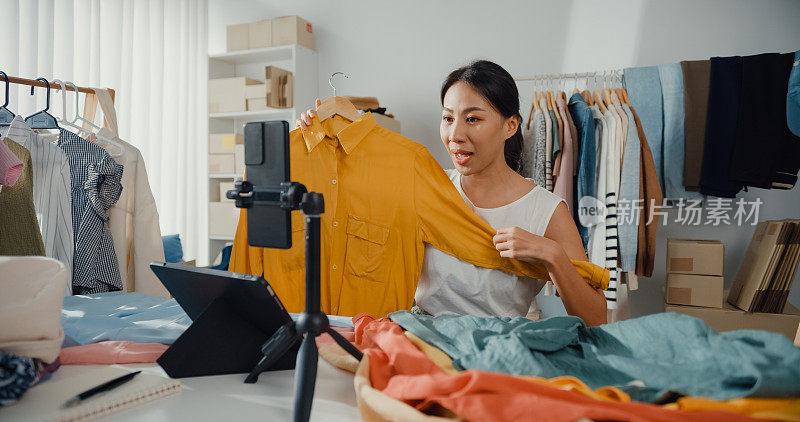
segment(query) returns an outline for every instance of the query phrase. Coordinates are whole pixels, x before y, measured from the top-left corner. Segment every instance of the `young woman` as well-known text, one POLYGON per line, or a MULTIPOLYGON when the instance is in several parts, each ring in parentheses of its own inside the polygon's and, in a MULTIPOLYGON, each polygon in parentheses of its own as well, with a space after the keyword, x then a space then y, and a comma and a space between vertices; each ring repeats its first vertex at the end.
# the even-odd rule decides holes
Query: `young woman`
MULTIPOLYGON (((441 90, 442 113, 440 135, 456 169, 446 171, 468 205, 498 231, 493 240, 500 256, 526 261, 539 262, 545 265, 569 314, 580 317, 590 326, 606 323, 606 302, 602 291, 589 286, 577 272, 569 260, 588 261, 572 216, 565 202, 558 196, 517 173, 520 165, 522 149, 521 117, 519 113, 519 95, 512 76, 498 64, 481 60, 455 70, 446 78, 441 90)), ((434 315, 447 312, 467 315, 516 317, 527 315, 545 281, 512 275, 502 271, 483 268, 464 262, 427 245, 422 273, 415 297, 416 304, 423 311, 434 315)), ((311 123, 316 111, 310 110, 297 119, 297 125, 304 129, 311 123)))

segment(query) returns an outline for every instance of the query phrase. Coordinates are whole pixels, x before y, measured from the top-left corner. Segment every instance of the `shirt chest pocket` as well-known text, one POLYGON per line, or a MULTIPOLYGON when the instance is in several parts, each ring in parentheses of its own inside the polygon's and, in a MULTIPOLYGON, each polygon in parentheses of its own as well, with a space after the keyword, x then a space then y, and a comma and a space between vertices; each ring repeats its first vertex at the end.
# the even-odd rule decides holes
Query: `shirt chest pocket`
POLYGON ((362 218, 350 215, 348 219, 346 230, 347 240, 345 259, 345 273, 376 282, 385 282, 385 275, 388 265, 386 254, 386 245, 389 234, 389 228, 385 226, 368 221, 362 218))

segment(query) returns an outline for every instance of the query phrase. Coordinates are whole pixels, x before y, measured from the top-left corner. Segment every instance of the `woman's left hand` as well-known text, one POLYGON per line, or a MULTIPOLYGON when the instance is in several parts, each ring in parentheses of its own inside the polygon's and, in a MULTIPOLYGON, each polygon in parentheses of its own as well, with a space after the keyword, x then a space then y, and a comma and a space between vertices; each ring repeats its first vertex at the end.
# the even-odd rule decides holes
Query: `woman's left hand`
POLYGON ((560 245, 551 239, 533 234, 525 230, 518 227, 501 228, 493 238, 493 242, 501 257, 511 258, 524 261, 551 264, 555 262, 559 253, 564 254, 563 250, 560 245))

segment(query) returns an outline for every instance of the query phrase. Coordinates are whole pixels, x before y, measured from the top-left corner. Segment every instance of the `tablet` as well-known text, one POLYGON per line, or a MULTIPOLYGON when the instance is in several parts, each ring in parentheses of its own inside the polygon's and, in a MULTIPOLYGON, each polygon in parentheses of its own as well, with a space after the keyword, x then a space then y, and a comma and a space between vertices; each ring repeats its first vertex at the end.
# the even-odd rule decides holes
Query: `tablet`
MULTIPOLYGON (((171 263, 153 262, 150 267, 165 287, 191 319, 193 323, 157 361, 172 378, 249 372, 261 358, 261 345, 282 326, 292 321, 290 316, 271 287, 262 277, 171 263)), ((294 357, 299 347, 295 347, 271 369, 291 369, 294 365, 294 357)))
POLYGON ((169 292, 193 321, 217 298, 223 297, 240 310, 246 310, 251 308, 258 311, 253 321, 263 320, 263 328, 277 330, 280 326, 291 321, 291 317, 267 281, 260 277, 256 276, 206 268, 201 268, 173 263, 153 262, 149 266, 169 292))

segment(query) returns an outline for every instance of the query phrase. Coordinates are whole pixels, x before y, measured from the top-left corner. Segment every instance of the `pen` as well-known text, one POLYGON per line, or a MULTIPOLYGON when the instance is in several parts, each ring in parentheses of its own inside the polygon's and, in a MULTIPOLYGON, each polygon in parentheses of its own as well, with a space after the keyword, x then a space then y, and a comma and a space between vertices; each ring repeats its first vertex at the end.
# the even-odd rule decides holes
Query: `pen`
POLYGON ((133 379, 138 374, 142 371, 136 371, 111 380, 81 393, 71 398, 64 403, 60 408, 68 408, 74 406, 87 399, 100 393, 111 390, 133 379))

